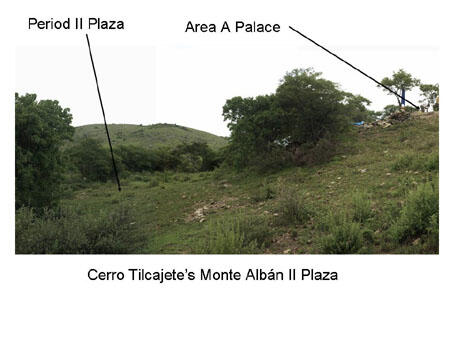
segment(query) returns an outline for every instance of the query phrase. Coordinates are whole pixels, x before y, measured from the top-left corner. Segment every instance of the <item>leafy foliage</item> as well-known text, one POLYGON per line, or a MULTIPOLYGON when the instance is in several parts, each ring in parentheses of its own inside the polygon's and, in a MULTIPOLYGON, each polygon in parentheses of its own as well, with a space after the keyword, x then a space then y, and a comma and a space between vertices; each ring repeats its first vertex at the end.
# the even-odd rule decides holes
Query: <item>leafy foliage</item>
POLYGON ((394 237, 398 242, 403 243, 429 233, 438 231, 439 223, 439 194, 438 189, 431 181, 418 186, 416 190, 412 190, 409 194, 406 202, 401 211, 400 216, 397 222, 392 228, 392 230, 394 237))
POLYGON ((370 122, 376 119, 377 114, 371 111, 366 108, 371 104, 371 101, 365 98, 360 95, 354 95, 350 93, 345 93, 345 108, 346 114, 348 114, 352 122, 359 122, 361 121, 370 122))
POLYGON ((69 150, 69 157, 74 165, 85 179, 92 181, 99 181, 104 182, 113 177, 113 169, 110 155, 108 150, 100 145, 102 144, 97 140, 89 138, 86 138, 69 150))
POLYGON ((37 101, 37 96, 33 94, 20 95, 15 93, 15 108, 16 120, 15 124, 16 178, 16 207, 27 206, 38 208, 53 206, 57 204, 60 194, 60 187, 64 165, 60 149, 64 141, 71 139, 74 129, 70 124, 72 119, 69 109, 60 107, 58 101, 50 100, 37 101))
POLYGON ((439 95, 439 84, 421 84, 419 88, 420 88, 422 98, 421 103, 423 103, 425 107, 434 107, 432 108, 439 111, 439 107, 437 103, 437 99, 439 95))
POLYGON ((323 238, 321 242, 321 249, 322 253, 329 254, 352 254, 357 253, 362 248, 363 244, 363 236, 359 225, 355 223, 350 222, 346 222, 332 228, 331 233, 329 236, 323 238))
POLYGON ((352 196, 353 215, 353 219, 354 221, 359 223, 363 223, 372 216, 371 203, 371 201, 368 194, 359 192, 355 192, 352 196))
POLYGON ((204 242, 200 242, 199 247, 200 253, 215 254, 242 254, 255 252, 258 248, 257 239, 246 238, 246 234, 241 230, 240 221, 241 220, 237 219, 230 223, 222 222, 218 222, 209 225, 208 236, 204 242))
MULTIPOLYGON (((399 107, 401 107, 401 98, 402 90, 408 91, 412 89, 420 84, 420 79, 415 78, 404 70, 400 69, 399 71, 393 73, 391 78, 387 77, 383 78, 381 82, 384 85, 388 87, 397 94, 395 97, 397 101, 399 107)), ((382 87, 389 95, 394 95, 393 93, 382 87)), ((378 87, 381 87, 379 84, 378 87)))
MULTIPOLYGON (((235 97, 226 101, 223 110, 224 120, 229 121, 228 126, 231 132, 229 149, 227 155, 228 162, 236 168, 248 167, 254 162, 260 162, 264 163, 263 158, 270 158, 271 154, 275 154, 283 161, 285 165, 289 163, 287 154, 294 152, 299 147, 306 144, 313 146, 326 136, 336 135, 344 131, 348 125, 350 118, 345 112, 344 99, 350 95, 339 90, 337 84, 322 78, 321 73, 315 72, 311 69, 295 69, 284 76, 275 94, 249 98, 235 97)), ((352 100, 352 105, 357 106, 356 102, 369 101, 357 95, 352 100)))
MULTIPOLYGON (((181 144, 174 149, 160 148, 155 150, 147 149, 133 145, 120 145, 114 150, 116 163, 122 173, 135 172, 150 172, 170 170, 175 170, 185 172, 195 172, 212 170, 219 165, 221 160, 217 152, 213 151, 206 143, 195 142, 191 144, 181 144)), ((73 168, 79 172, 84 179, 91 181, 96 181, 105 182, 109 179, 113 178, 113 169, 109 150, 102 146, 101 142, 94 138, 85 138, 66 150, 68 157, 71 161, 73 168)))
POLYGON ((314 213, 311 207, 307 204, 303 195, 298 190, 294 188, 284 187, 280 192, 279 207, 282 214, 282 218, 283 222, 289 225, 304 224, 310 220, 314 213))
POLYGON ((74 208, 54 210, 46 209, 42 215, 37 215, 32 208, 24 207, 17 210, 16 215, 16 253, 21 254, 31 253, 36 254, 99 254, 134 253, 141 248, 147 237, 142 227, 134 221, 130 213, 132 209, 127 205, 121 205, 108 213, 97 210, 93 212, 74 208))

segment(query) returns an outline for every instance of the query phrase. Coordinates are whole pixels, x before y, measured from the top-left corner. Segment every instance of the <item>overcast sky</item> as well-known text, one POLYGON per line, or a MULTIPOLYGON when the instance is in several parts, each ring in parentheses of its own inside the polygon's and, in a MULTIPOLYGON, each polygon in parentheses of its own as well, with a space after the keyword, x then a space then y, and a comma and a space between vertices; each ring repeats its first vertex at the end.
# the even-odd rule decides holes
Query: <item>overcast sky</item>
MULTIPOLYGON (((299 17, 294 21, 291 13, 271 15, 269 7, 263 14, 257 14, 266 22, 280 22, 282 30, 279 34, 201 34, 183 33, 188 19, 195 20, 196 16, 178 14, 171 18, 173 24, 166 30, 155 31, 132 28, 120 33, 89 33, 108 122, 137 124, 174 123, 222 135, 228 135, 228 130, 222 116, 222 107, 227 99, 236 96, 252 96, 273 93, 284 73, 295 68, 312 67, 328 79, 339 83, 343 90, 362 95, 372 101, 371 109, 380 110, 386 105, 396 103, 395 98, 386 94, 371 81, 288 29, 289 23, 364 71, 379 80, 402 67, 426 83, 439 83, 439 58, 435 38, 425 32, 421 35, 410 29, 402 31, 394 25, 390 28, 378 28, 351 13, 343 12, 339 21, 334 21, 333 13, 324 14, 323 20, 328 17, 328 25, 309 24, 311 19, 299 17), (389 34, 390 29, 401 34, 389 34)), ((32 40, 29 35, 21 40, 16 50, 16 91, 20 93, 37 93, 39 99, 57 99, 62 106, 71 108, 74 126, 103 122, 85 38, 82 33, 67 35, 59 32, 32 40)), ((230 22, 235 20, 215 11, 209 18, 205 11, 196 22, 214 22, 218 25, 226 19, 230 22)), ((407 98, 414 102, 419 100, 417 92, 407 93, 407 98)), ((123 14, 129 26, 136 16, 123 14)), ((419 14, 419 8, 413 8, 414 14, 419 14)), ((253 17, 248 14, 242 17, 249 20, 253 17)))

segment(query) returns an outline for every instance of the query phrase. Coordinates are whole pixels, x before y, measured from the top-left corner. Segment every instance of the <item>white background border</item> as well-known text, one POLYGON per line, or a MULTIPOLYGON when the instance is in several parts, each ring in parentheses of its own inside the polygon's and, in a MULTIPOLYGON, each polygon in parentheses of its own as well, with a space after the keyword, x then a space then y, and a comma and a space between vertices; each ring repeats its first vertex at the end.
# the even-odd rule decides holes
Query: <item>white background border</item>
MULTIPOLYGON (((215 5, 211 2, 176 2, 164 5, 148 2, 113 2, 11 1, 2 3, 1 18, 1 149, 2 166, 1 241, 1 329, 3 337, 59 337, 180 336, 197 337, 286 336, 291 333, 296 336, 391 337, 448 337, 449 272, 448 226, 448 164, 447 147, 450 143, 447 127, 449 109, 446 99, 450 74, 445 60, 449 60, 448 38, 444 32, 448 19, 443 17, 449 10, 435 1, 402 1, 396 2, 378 1, 371 4, 361 1, 321 2, 309 9, 307 3, 291 2, 228 2, 215 5), (275 18, 285 24, 297 16, 315 32, 318 40, 337 27, 322 22, 336 22, 334 17, 341 14, 343 30, 352 17, 356 28, 369 36, 386 33, 389 28, 396 33, 403 26, 406 43, 414 43, 428 35, 428 43, 440 45, 442 74, 441 81, 441 131, 440 135, 441 247, 439 256, 183 256, 159 255, 137 256, 14 256, 14 60, 17 41, 31 40, 39 45, 39 37, 26 31, 27 16, 71 15, 92 16, 125 16, 128 21, 141 19, 134 30, 158 30, 160 35, 149 37, 157 40, 177 33, 177 20, 185 21, 187 16, 196 14, 202 18, 232 15, 250 17, 253 11, 258 17, 275 18), (289 268, 310 268, 339 271, 339 282, 170 282, 160 285, 150 282, 92 282, 87 279, 87 270, 91 267, 106 270, 125 270, 131 267, 199 270, 199 268, 232 269, 243 272, 250 267, 283 270, 289 268), (428 23, 421 25, 420 13, 437 15, 428 23), (173 28, 162 32, 158 25, 173 28), (163 23, 169 20, 174 24, 168 26, 163 23)), ((103 38, 114 40, 112 36, 105 33, 103 38)))

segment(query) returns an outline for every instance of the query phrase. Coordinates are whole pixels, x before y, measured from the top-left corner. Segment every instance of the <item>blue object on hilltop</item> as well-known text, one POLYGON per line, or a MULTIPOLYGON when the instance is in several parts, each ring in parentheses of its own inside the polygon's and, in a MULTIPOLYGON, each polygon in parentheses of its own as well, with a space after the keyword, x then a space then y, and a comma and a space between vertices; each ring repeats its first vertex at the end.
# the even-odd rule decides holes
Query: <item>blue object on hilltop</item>
POLYGON ((364 121, 360 121, 362 122, 357 122, 351 124, 358 126, 364 125, 364 121))

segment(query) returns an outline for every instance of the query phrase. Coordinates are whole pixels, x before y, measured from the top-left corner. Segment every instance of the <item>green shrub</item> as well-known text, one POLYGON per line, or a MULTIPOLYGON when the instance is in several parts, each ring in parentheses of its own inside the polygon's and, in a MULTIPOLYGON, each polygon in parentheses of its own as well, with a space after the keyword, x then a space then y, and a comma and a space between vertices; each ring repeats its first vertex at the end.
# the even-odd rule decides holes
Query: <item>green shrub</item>
POLYGON ((363 223, 372 216, 371 201, 368 194, 359 192, 355 192, 352 197, 353 217, 354 222, 363 223))
POLYGON ((345 214, 343 213, 338 213, 331 211, 329 211, 321 215, 319 215, 317 225, 317 229, 321 231, 328 231, 345 223, 347 218, 345 214))
POLYGON ((43 215, 37 215, 32 208, 22 208, 16 211, 16 254, 99 254, 136 253, 145 244, 146 235, 142 227, 133 220, 130 214, 131 206, 119 205, 113 212, 109 214, 77 209, 44 210, 43 215))
POLYGON ((205 240, 200 242, 198 249, 199 253, 218 254, 240 254, 261 253, 263 249, 270 245, 273 237, 273 232, 262 217, 256 217, 234 216, 230 219, 224 219, 207 224, 207 236, 205 240))
POLYGON ((437 153, 431 153, 428 157, 424 164, 424 168, 429 171, 438 171, 439 169, 439 154, 437 153))
POLYGON ((427 182, 418 186, 417 189, 410 191, 404 206, 397 221, 392 228, 392 232, 395 240, 400 243, 404 243, 423 235, 425 235, 433 231, 438 231, 439 197, 438 189, 433 182, 427 182))
POLYGON ((151 187, 155 187, 159 185, 159 181, 155 178, 150 178, 149 182, 149 186, 151 187))
POLYGON ((209 226, 207 239, 201 244, 199 249, 200 253, 211 254, 238 254, 249 253, 256 249, 256 243, 252 242, 249 246, 244 246, 245 236, 240 229, 239 223, 225 223, 217 222, 209 226))
POLYGON ((285 223, 294 224, 304 224, 309 221, 314 214, 313 210, 307 203, 304 195, 294 188, 288 187, 289 188, 284 187, 280 192, 279 208, 281 213, 282 219, 285 223))
POLYGON ((396 171, 404 169, 409 169, 412 165, 415 156, 414 154, 406 153, 408 154, 399 155, 394 162, 391 167, 392 170, 396 170, 396 171))
POLYGON ((357 223, 347 222, 346 223, 336 226, 332 229, 331 234, 323 238, 321 242, 321 249, 322 253, 327 254, 352 254, 357 253, 362 247, 363 243, 363 239, 360 227, 357 223))
POLYGON ((251 197, 254 202, 259 202, 267 200, 272 199, 275 197, 275 189, 273 189, 271 185, 265 184, 267 185, 265 185, 257 190, 251 197))
POLYGON ((425 252, 439 253, 439 213, 432 215, 430 221, 430 226, 427 230, 427 232, 424 245, 425 249, 425 252))
MULTIPOLYGON (((96 181, 105 182, 109 179, 113 178, 113 169, 110 155, 108 150, 102 146, 99 140, 88 138, 84 138, 81 142, 71 147, 67 152, 73 167, 77 169, 83 178, 89 181, 96 181)), ((119 162, 115 163, 119 165, 119 162)))
POLYGON ((416 171, 420 170, 429 171, 435 171, 439 170, 439 153, 433 153, 426 155, 419 154, 413 153, 407 153, 398 156, 390 168, 397 171, 402 170, 412 170, 416 171))
POLYGON ((239 221, 241 231, 244 235, 244 245, 250 245, 251 243, 255 243, 258 249, 263 249, 269 247, 271 244, 274 233, 272 229, 268 225, 267 220, 263 217, 248 216, 246 217, 241 217, 239 221))
POLYGON ((307 166, 312 166, 324 163, 330 161, 337 152, 337 142, 336 138, 332 138, 329 134, 327 134, 316 143, 306 143, 296 148, 293 154, 293 161, 296 165, 307 166))

